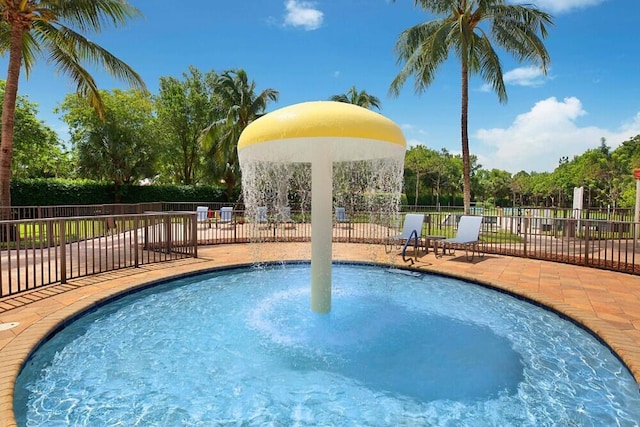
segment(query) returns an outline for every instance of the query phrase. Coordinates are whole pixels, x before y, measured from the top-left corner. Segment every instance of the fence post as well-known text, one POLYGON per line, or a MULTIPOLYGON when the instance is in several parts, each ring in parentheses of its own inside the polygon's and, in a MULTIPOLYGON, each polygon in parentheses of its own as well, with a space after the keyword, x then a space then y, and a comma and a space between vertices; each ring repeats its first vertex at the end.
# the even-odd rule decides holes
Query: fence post
POLYGON ((589 248, 590 226, 590 221, 591 220, 587 219, 584 222, 585 231, 584 232, 584 244, 585 242, 584 251, 584 264, 587 265, 589 264, 589 248))
POLYGON ((60 253, 61 283, 64 284, 67 282, 67 274, 66 267, 67 269, 66 256, 66 222, 64 218, 59 219, 59 235, 60 253))
POLYGON ((171 233, 171 214, 166 214, 164 215, 165 229, 165 244, 166 252, 167 254, 171 254, 171 242, 172 238, 171 233))
MULTIPOLYGON (((197 213, 195 214, 190 214, 188 217, 191 223, 191 244, 193 257, 196 258, 198 257, 198 237, 197 232, 198 234, 197 223, 197 213)), ((275 234, 275 227, 274 232, 275 234)))
POLYGON ((139 229, 139 217, 136 215, 134 218, 133 233, 134 231, 134 265, 136 268, 139 267, 139 251, 138 247, 139 241, 138 237, 139 229))
POLYGON ((520 208, 519 210, 519 214, 518 225, 519 231, 523 228, 524 228, 524 249, 523 247, 524 252, 524 256, 527 257, 528 251, 528 226, 529 216, 529 212, 528 210, 525 214, 525 218, 524 219, 522 218, 520 208), (524 226, 525 227, 521 227, 521 222, 524 221, 524 226))

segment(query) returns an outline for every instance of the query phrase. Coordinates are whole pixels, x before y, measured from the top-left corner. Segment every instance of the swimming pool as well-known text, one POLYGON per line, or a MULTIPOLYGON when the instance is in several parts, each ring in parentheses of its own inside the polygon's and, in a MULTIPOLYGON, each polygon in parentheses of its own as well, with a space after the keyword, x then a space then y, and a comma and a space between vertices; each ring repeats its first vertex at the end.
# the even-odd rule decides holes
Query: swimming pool
POLYGON ((435 425, 463 423, 470 425, 636 425, 640 417, 640 394, 634 378, 609 350, 584 330, 550 312, 510 296, 465 282, 433 275, 412 275, 380 267, 336 264, 333 271, 334 294, 332 312, 320 316, 309 309, 309 265, 297 264, 263 268, 225 270, 166 283, 123 297, 77 319, 38 349, 26 364, 17 381, 14 407, 19 425, 268 425, 435 425))

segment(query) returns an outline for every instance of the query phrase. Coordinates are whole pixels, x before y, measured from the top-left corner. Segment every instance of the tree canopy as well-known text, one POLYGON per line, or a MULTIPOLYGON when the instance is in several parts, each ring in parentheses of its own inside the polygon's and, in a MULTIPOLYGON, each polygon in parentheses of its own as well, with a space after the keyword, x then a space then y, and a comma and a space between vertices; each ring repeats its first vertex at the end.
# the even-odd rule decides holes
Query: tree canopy
POLYGON ((137 90, 124 91, 116 89, 112 91, 101 91, 100 95, 104 104, 104 111, 101 117, 95 110, 89 101, 74 94, 68 95, 62 105, 63 119, 70 127, 72 143, 77 153, 79 174, 84 177, 115 182, 117 197, 119 186, 135 182, 140 179, 154 177, 156 169, 156 162, 159 152, 156 121, 153 112, 153 106, 150 94, 137 90))
POLYGON ((366 92, 365 90, 358 91, 356 86, 352 86, 345 94, 339 94, 331 96, 329 100, 333 101, 353 104, 360 106, 364 108, 370 109, 375 108, 379 110, 381 109, 381 103, 379 98, 366 92))
MULTIPOLYGON (((16 101, 14 138, 12 162, 12 175, 17 178, 56 177, 70 177, 73 172, 73 163, 69 153, 64 148, 56 132, 49 127, 41 120, 37 118, 37 105, 24 96, 18 96, 16 101)), ((4 94, 5 82, 0 79, 0 96, 4 94)))

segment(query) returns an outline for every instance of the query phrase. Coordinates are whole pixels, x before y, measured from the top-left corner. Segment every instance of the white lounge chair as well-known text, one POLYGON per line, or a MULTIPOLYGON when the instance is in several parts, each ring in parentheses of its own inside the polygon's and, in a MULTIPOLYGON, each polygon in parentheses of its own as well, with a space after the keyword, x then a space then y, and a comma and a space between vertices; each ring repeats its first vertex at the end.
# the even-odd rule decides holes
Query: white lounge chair
POLYGON ((349 219, 346 213, 346 209, 343 207, 336 207, 335 210, 335 219, 336 223, 345 223, 349 224, 349 219))
POLYGON ((266 223, 268 222, 267 211, 267 207, 265 206, 259 206, 257 209, 256 218, 256 222, 259 223, 266 223))
POLYGON ((216 228, 219 223, 222 224, 231 224, 233 221, 233 207, 221 207, 219 211, 219 217, 216 222, 216 228))
POLYGON ((399 234, 389 237, 387 244, 385 248, 388 254, 394 247, 398 248, 402 245, 406 245, 403 251, 403 260, 405 260, 405 255, 406 247, 413 238, 416 254, 416 258, 420 240, 422 236, 422 232, 424 220, 424 214, 409 213, 405 215, 402 232, 399 234))
POLYGON ((196 208, 197 216, 197 222, 200 223, 207 222, 208 218, 208 214, 209 208, 205 206, 199 206, 196 208))
POLYGON ((438 240, 437 244, 443 248, 443 255, 448 248, 453 253, 455 253, 455 248, 460 246, 464 247, 467 260, 473 260, 476 252, 481 256, 485 255, 480 253, 479 248, 479 235, 483 217, 481 216, 473 216, 463 215, 460 219, 455 237, 446 239, 438 240), (469 259, 469 249, 472 253, 469 259))

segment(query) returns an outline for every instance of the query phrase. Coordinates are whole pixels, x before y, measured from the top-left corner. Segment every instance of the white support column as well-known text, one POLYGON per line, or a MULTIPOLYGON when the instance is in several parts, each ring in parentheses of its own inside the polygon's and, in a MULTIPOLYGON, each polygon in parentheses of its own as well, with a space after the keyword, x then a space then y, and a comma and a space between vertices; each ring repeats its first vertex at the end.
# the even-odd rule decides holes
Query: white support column
POLYGON ((311 310, 318 313, 327 313, 331 311, 332 271, 332 236, 333 232, 332 185, 332 161, 325 148, 323 153, 322 147, 318 147, 316 154, 312 162, 312 214, 311 225, 312 229, 311 264, 311 310))

